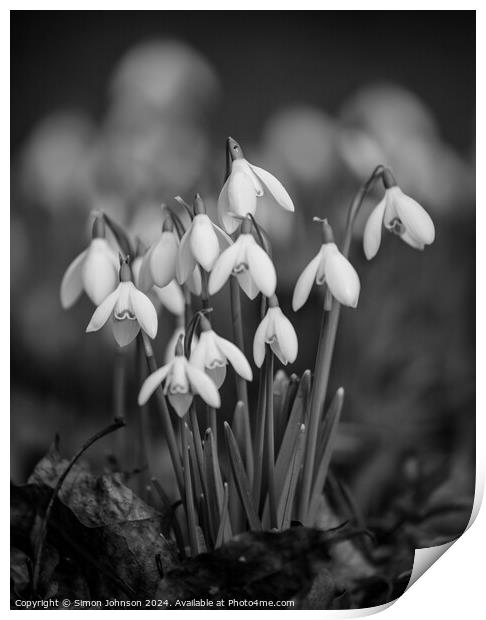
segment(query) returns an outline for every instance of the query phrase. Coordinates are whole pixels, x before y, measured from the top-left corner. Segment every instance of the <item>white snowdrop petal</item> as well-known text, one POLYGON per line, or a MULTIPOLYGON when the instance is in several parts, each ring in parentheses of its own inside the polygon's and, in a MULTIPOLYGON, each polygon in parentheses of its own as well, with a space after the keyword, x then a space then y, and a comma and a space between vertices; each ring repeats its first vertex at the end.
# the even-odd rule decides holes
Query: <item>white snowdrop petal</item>
POLYGON ((177 414, 181 418, 185 416, 190 407, 193 400, 193 394, 189 393, 187 394, 168 394, 167 398, 177 414))
POLYGON ((113 263, 112 251, 104 239, 94 239, 89 248, 82 266, 82 278, 84 289, 87 294, 93 303, 98 306, 109 294, 115 290, 119 282, 118 269, 113 263))
POLYGON ((205 372, 189 363, 187 366, 187 373, 192 391, 200 395, 205 402, 212 407, 219 408, 221 404, 220 396, 215 384, 208 376, 205 372))
POLYGON ((292 212, 295 210, 293 202, 288 193, 280 181, 270 173, 267 171, 254 165, 250 164, 251 168, 257 176, 263 183, 265 187, 270 193, 279 205, 285 209, 292 212))
POLYGON ((190 356, 190 363, 202 370, 205 368, 207 345, 208 341, 207 336, 207 332, 202 332, 199 339, 198 343, 194 346, 190 356))
POLYGON ((227 371, 227 364, 213 368, 205 368, 205 372, 207 375, 213 382, 218 390, 219 390, 223 383, 226 377, 227 371))
POLYGON ((293 363, 297 357, 298 349, 298 339, 294 328, 290 321, 281 311, 275 318, 274 323, 276 335, 279 347, 288 362, 293 363))
POLYGON ((166 364, 147 377, 142 386, 139 393, 138 398, 138 404, 143 405, 147 402, 150 397, 157 388, 165 379, 170 369, 170 364, 166 364))
POLYGON ((231 234, 235 232, 240 224, 240 222, 229 213, 230 211, 228 190, 229 182, 229 177, 224 184, 219 196, 217 205, 218 217, 221 224, 227 233, 231 234))
POLYGON ((409 232, 405 230, 400 236, 401 239, 406 243, 415 249, 422 250, 424 250, 425 245, 419 241, 415 240, 409 232))
POLYGON ((393 201, 398 215, 405 227, 409 232, 412 238, 425 245, 433 243, 435 236, 435 228, 432 219, 419 203, 399 190, 393 197, 393 201))
POLYGON ((130 288, 130 303, 134 313, 141 327, 151 339, 155 338, 157 331, 158 323, 156 310, 149 298, 132 284, 130 288))
POLYGON ((233 164, 233 170, 229 178, 228 193, 229 211, 241 217, 245 217, 248 213, 254 215, 257 207, 257 197, 255 187, 249 174, 239 169, 235 171, 233 164))
POLYGON ((192 253, 195 259, 208 273, 212 268, 218 256, 220 251, 218 238, 209 217, 205 214, 197 214, 193 220, 190 238, 190 245, 192 253))
POLYGON ((192 273, 196 265, 191 249, 190 240, 191 228, 189 228, 182 237, 180 244, 176 267, 176 276, 179 284, 185 283, 192 273))
POLYGON ((84 261, 88 251, 87 249, 73 260, 67 269, 64 275, 61 283, 60 294, 61 303, 63 308, 66 309, 72 306, 77 300, 83 291, 82 270, 84 261))
POLYGON ((97 308, 93 314, 91 319, 86 329, 86 332, 96 331, 102 328, 109 318, 112 313, 117 302, 118 301, 121 289, 121 282, 115 291, 110 294, 97 308))
POLYGON ((255 333, 253 344, 253 355, 256 366, 259 368, 262 366, 265 356, 265 346, 266 340, 267 330, 269 323, 269 313, 267 313, 260 323, 255 333))
POLYGON ((333 248, 329 248, 325 261, 325 273, 326 279, 329 289, 332 294, 341 304, 355 308, 358 302, 360 290, 360 281, 358 275, 352 265, 342 254, 335 245, 333 248))
POLYGON ((277 280, 275 268, 272 261, 266 252, 255 242, 248 244, 247 253, 248 264, 250 273, 255 283, 263 294, 268 297, 272 296, 275 292, 276 288, 277 280))
POLYGON ((148 260, 153 281, 159 287, 165 287, 175 276, 179 245, 174 232, 164 231, 161 235, 160 239, 153 247, 150 253, 148 260))
POLYGON ((230 276, 235 264, 239 251, 239 239, 236 242, 222 253, 216 261, 214 265, 209 278, 208 289, 210 295, 212 295, 219 291, 224 285, 230 276))
POLYGON ((201 295, 202 289, 202 284, 201 275, 199 267, 195 267, 192 273, 187 280, 186 283, 191 293, 198 296, 201 295))
POLYGON ((377 253, 381 243, 382 230, 386 204, 386 194, 385 196, 372 211, 365 225, 363 237, 363 247, 365 255, 368 260, 371 260, 377 253))
POLYGON ((134 279, 136 284, 139 289, 144 292, 148 292, 153 286, 154 282, 151 271, 150 262, 150 257, 153 250, 152 246, 144 255, 140 260, 138 264, 137 271, 135 271, 134 264, 132 264, 132 270, 134 275, 134 279))
POLYGON ((231 342, 219 336, 216 336, 216 344, 223 354, 228 360, 236 372, 247 381, 252 381, 252 370, 245 356, 237 346, 231 342))
POLYGON ((124 347, 131 343, 137 336, 140 330, 140 325, 137 320, 124 319, 120 320, 113 318, 112 321, 112 332, 115 340, 120 347, 124 347))
POLYGON ((246 270, 237 274, 237 279, 240 287, 251 300, 255 299, 255 298, 260 292, 258 287, 251 276, 250 271, 246 270))
POLYGON ((165 308, 166 308, 173 314, 177 316, 183 315, 185 303, 184 296, 180 286, 177 284, 176 280, 173 280, 163 287, 154 287, 154 291, 157 297, 165 308))
POLYGON ((298 310, 304 305, 308 298, 313 285, 316 279, 317 274, 322 257, 321 252, 320 251, 307 265, 300 275, 296 283, 294 290, 292 302, 292 307, 294 311, 298 310))

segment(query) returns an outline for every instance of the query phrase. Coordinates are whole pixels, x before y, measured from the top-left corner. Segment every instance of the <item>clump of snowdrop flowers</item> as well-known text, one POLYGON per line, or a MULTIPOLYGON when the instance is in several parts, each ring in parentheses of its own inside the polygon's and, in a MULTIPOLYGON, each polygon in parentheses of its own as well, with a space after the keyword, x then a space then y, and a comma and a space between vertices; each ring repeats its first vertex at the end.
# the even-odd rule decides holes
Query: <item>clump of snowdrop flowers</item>
POLYGON ((271 350, 284 365, 294 362, 297 356, 298 350, 298 342, 296 333, 290 321, 283 313, 280 307, 276 296, 272 295, 268 301, 268 309, 264 317, 260 323, 255 333, 253 344, 253 354, 255 363, 257 367, 261 367, 265 357, 266 349, 265 344, 270 345, 271 350))
POLYGON ((60 292, 61 302, 64 309, 71 307, 79 298, 83 290, 95 305, 99 305, 118 285, 118 257, 108 243, 105 237, 105 224, 102 216, 96 213, 92 231, 92 239, 88 248, 75 258, 66 271, 62 280, 60 292))
POLYGON ((202 369, 211 377, 218 388, 222 385, 226 376, 226 366, 229 361, 237 374, 247 381, 252 381, 252 372, 249 364, 245 356, 236 345, 216 334, 212 328, 210 322, 205 316, 201 316, 200 321, 201 331, 198 342, 195 346, 191 354, 190 359, 191 363, 202 369))
POLYGON ((415 249, 423 250, 425 246, 433 243, 435 238, 435 229, 432 219, 419 203, 405 194, 398 186, 392 174, 389 169, 385 169, 383 176, 383 181, 385 188, 385 195, 369 216, 364 231, 363 242, 364 252, 368 260, 372 259, 378 252, 381 242, 382 227, 397 235, 405 242, 415 249))
POLYGON ((241 231, 236 241, 221 254, 215 263, 209 278, 209 294, 214 294, 220 290, 231 275, 236 276, 241 287, 250 299, 254 299, 259 291, 268 297, 272 296, 276 290, 277 278, 275 268, 271 259, 263 248, 259 246, 251 233, 253 223, 249 217, 245 217, 241 225, 241 231))
MULTIPOLYGON (((295 312, 305 304, 314 283, 327 286, 314 369, 289 379, 280 371, 274 376, 274 356, 284 365, 295 363, 299 346, 296 331, 281 309, 276 295, 277 275, 268 241, 254 218, 257 207, 270 198, 291 212, 294 205, 284 188, 271 174, 247 162, 238 143, 229 138, 227 144, 228 175, 218 201, 219 218, 228 232, 235 233, 233 240, 209 219, 199 193, 192 208, 180 199, 191 218, 183 221, 169 208, 159 239, 146 251, 139 245, 136 253, 124 229, 105 215, 96 218, 91 246, 70 265, 61 285, 61 302, 68 308, 84 290, 97 306, 86 331, 97 331, 109 322, 117 343, 123 348, 138 336, 136 363, 140 379, 139 406, 145 405, 157 389, 156 401, 173 468, 181 507, 174 515, 174 534, 183 556, 213 549, 245 530, 288 529, 294 519, 314 528, 345 394, 340 388, 332 400, 328 398, 328 386, 341 305, 357 308, 361 281, 348 259, 356 216, 373 184, 379 179, 385 184, 385 196, 370 216, 364 234, 365 255, 371 259, 380 247, 382 226, 401 236, 408 244, 420 249, 434 241, 434 226, 424 209, 400 191, 389 170, 379 164, 351 201, 342 246, 337 246, 329 223, 322 219, 322 246, 298 278, 291 303, 295 312), (245 321, 240 298, 240 286, 251 300, 261 293, 263 316, 253 336, 253 358, 257 369, 258 397, 255 410, 246 385, 255 378, 245 353, 245 321), (209 297, 219 291, 231 279, 230 309, 234 343, 219 336, 208 319, 209 297), (157 332, 156 298, 175 315, 175 331, 166 350, 165 364, 158 368, 156 348, 163 355, 167 342, 151 343, 157 332), (233 374, 238 401, 228 404, 223 435, 214 410, 222 406, 219 390, 227 374, 233 374), (109 227, 124 257, 120 267, 105 238, 104 224, 109 227), (167 403, 171 405, 180 420, 178 433, 167 403), (223 443, 227 466, 222 468, 218 449, 223 443), (130 267, 127 256, 136 256, 130 267), (200 431, 206 419, 204 436, 200 431)), ((122 395, 126 373, 114 372, 116 393, 122 395)), ((130 350, 116 358, 118 364, 131 363, 130 350)))
POLYGON ((126 256, 121 263, 119 273, 119 283, 116 289, 105 298, 95 311, 87 327, 86 332, 99 331, 111 318, 111 325, 114 338, 120 347, 126 346, 135 339, 141 328, 152 339, 156 337, 158 323, 156 311, 150 299, 133 284, 130 266, 126 256))
POLYGON ((167 364, 163 366, 147 377, 141 388, 138 398, 139 405, 145 404, 158 386, 164 383, 164 392, 176 412, 181 418, 185 416, 192 402, 195 395, 199 395, 210 407, 220 408, 221 402, 218 390, 214 382, 206 373, 185 357, 183 345, 183 337, 180 336, 177 343, 174 358, 167 364))
POLYGON ((160 288, 167 286, 175 277, 177 260, 179 248, 179 240, 174 230, 174 226, 171 218, 167 216, 163 223, 162 231, 159 238, 149 249, 144 255, 140 265, 138 277, 140 289, 145 291, 150 289, 154 285, 160 288))
POLYGON ((314 282, 318 285, 326 284, 331 295, 342 304, 353 308, 357 306, 360 290, 360 283, 358 275, 349 261, 341 254, 334 241, 333 231, 326 219, 313 218, 322 223, 322 230, 323 242, 317 255, 313 258, 300 275, 295 286, 292 303, 292 307, 295 312, 304 305, 308 298, 314 282))
POLYGON ((227 164, 231 166, 230 173, 221 191, 218 201, 218 214, 221 224, 229 235, 237 230, 239 224, 239 220, 248 214, 255 215, 258 204, 263 202, 267 199, 271 200, 284 209, 293 212, 294 206, 291 198, 281 183, 270 173, 263 169, 249 163, 245 158, 241 147, 231 136, 227 141, 227 155, 231 161, 227 164))
POLYGON ((198 265, 208 272, 212 269, 222 249, 228 247, 231 243, 231 239, 217 226, 211 221, 206 212, 205 206, 201 196, 197 194, 194 201, 194 217, 192 221, 181 240, 176 269, 178 282, 182 284, 188 280, 198 265))

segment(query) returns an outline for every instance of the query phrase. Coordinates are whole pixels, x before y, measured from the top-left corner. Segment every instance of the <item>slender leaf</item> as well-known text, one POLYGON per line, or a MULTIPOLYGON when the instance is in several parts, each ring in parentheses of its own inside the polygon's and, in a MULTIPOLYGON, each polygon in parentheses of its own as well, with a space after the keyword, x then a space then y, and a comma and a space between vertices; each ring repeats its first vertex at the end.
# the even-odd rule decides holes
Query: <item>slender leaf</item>
POLYGON ((261 530, 261 523, 254 503, 249 481, 246 474, 238 447, 234 436, 228 423, 225 421, 224 426, 232 469, 241 500, 244 507, 251 530, 261 530))
POLYGON ((334 447, 335 438, 342 408, 344 396, 344 391, 341 387, 337 392, 333 402, 334 406, 330 407, 325 418, 325 426, 323 436, 323 444, 321 447, 321 456, 319 461, 315 465, 315 474, 307 515, 307 522, 313 524, 319 503, 319 499, 321 495, 325 482, 334 447))
POLYGON ((229 492, 228 483, 224 483, 224 487, 223 504, 222 511, 220 517, 220 524, 215 545, 215 549, 219 547, 230 539, 231 535, 229 527, 229 492))
POLYGON ((275 409, 275 443, 278 454, 288 422, 292 406, 298 390, 299 382, 299 378, 294 372, 288 380, 282 395, 279 410, 275 409))
POLYGON ((305 443, 305 425, 301 424, 299 433, 296 444, 291 466, 288 472, 282 493, 279 499, 278 512, 277 517, 280 530, 290 527, 293 513, 296 490, 303 459, 303 454, 305 443))
POLYGON ((192 482, 190 472, 190 462, 189 447, 186 435, 186 424, 181 420, 183 462, 183 468, 185 492, 185 502, 189 540, 192 556, 198 555, 200 551, 197 518, 194 502, 192 482))
POLYGON ((276 461, 275 472, 275 485, 277 494, 280 495, 288 470, 289 470, 294 449, 301 425, 304 421, 308 400, 310 388, 310 371, 306 370, 301 378, 296 397, 295 397, 289 418, 276 461))

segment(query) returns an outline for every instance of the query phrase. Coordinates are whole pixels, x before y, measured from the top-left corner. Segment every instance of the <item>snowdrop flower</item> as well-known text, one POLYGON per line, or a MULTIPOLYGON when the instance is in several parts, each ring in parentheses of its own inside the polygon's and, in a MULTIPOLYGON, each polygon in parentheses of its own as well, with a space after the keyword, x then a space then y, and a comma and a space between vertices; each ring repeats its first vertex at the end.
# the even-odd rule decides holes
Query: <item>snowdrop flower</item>
POLYGON ((160 237, 157 242, 153 244, 145 254, 140 267, 139 282, 141 290, 148 290, 153 285, 163 288, 167 285, 175 278, 176 272, 176 266, 179 247, 179 241, 174 229, 172 219, 168 216, 164 222, 160 237))
POLYGON ((221 191, 218 201, 218 215, 221 223, 226 231, 230 234, 236 231, 239 225, 238 218, 243 218, 249 213, 254 216, 258 205, 264 198, 269 198, 288 211, 294 212, 294 206, 291 198, 281 183, 271 174, 263 169, 251 164, 245 159, 240 145, 230 136, 227 141, 227 153, 231 160, 231 171, 221 191))
POLYGON ((261 367, 265 357, 266 349, 265 344, 269 344, 273 352, 284 365, 294 362, 297 356, 298 348, 297 336, 293 327, 289 320, 285 317, 280 308, 276 296, 274 295, 269 299, 267 312, 257 329, 254 337, 253 348, 253 354, 255 363, 257 367, 261 367))
POLYGON ((327 221, 323 219, 323 243, 317 255, 313 258, 300 275, 295 286, 292 303, 292 307, 295 312, 304 305, 308 298, 313 284, 322 285, 326 283, 329 291, 339 303, 355 308, 357 306, 360 290, 360 283, 358 275, 352 265, 336 246, 331 228, 327 221))
POLYGON ((178 282, 181 284, 185 283, 193 273, 197 265, 200 265, 205 271, 209 272, 213 267, 222 249, 226 248, 231 244, 231 240, 226 233, 217 226, 213 224, 206 213, 204 204, 200 195, 196 194, 194 205, 194 217, 190 225, 181 240, 179 253, 176 270, 178 282))
POLYGON ((384 197, 371 213, 365 226, 363 240, 364 252, 368 260, 372 259, 377 253, 381 243, 381 237, 382 225, 391 232, 399 236, 412 247, 421 250, 427 245, 433 243, 435 236, 435 229, 432 220, 426 211, 415 200, 403 193, 396 183, 390 171, 386 169, 383 175, 383 182, 385 186, 385 193, 384 197))
POLYGON ((94 222, 91 242, 89 247, 72 262, 65 273, 62 280, 60 292, 61 303, 64 309, 71 307, 77 300, 84 290, 94 304, 99 305, 118 285, 118 257, 109 245, 105 238, 105 226, 102 216, 97 215, 94 222))
POLYGON ((266 297, 271 297, 275 292, 277 280, 275 268, 272 261, 268 255, 257 243, 251 233, 252 221, 247 217, 242 221, 241 233, 236 241, 221 254, 215 263, 209 278, 208 290, 210 295, 219 291, 231 275, 235 275, 238 279, 240 285, 250 299, 254 299, 260 290, 266 297))
POLYGON ((205 316, 201 316, 200 320, 201 332, 199 340, 191 354, 190 359, 191 363, 203 370, 212 378, 218 390, 223 383, 226 376, 226 367, 229 360, 237 374, 238 374, 247 381, 252 381, 252 372, 249 364, 246 358, 239 348, 229 341, 219 336, 213 331, 210 323, 205 316))
POLYGON ((132 270, 135 286, 143 292, 147 293, 152 293, 161 304, 174 315, 179 316, 184 314, 185 306, 184 294, 174 278, 167 285, 160 287, 154 285, 145 290, 140 284, 140 275, 142 267, 143 257, 137 256, 132 263, 132 270))
POLYGON ((146 295, 136 288, 131 279, 130 267, 125 259, 120 268, 120 281, 117 288, 101 303, 95 311, 85 332, 91 332, 100 330, 111 317, 111 324, 114 337, 120 347, 128 345, 137 335, 141 327, 151 339, 155 338, 157 330, 157 314, 151 301, 146 295))
POLYGON ((194 395, 198 394, 210 407, 219 408, 221 404, 220 396, 217 387, 209 376, 185 357, 183 352, 182 337, 179 337, 174 358, 171 362, 163 366, 149 376, 142 385, 138 398, 138 405, 144 405, 158 386, 164 383, 164 392, 178 415, 182 417, 186 414, 193 400, 194 395))

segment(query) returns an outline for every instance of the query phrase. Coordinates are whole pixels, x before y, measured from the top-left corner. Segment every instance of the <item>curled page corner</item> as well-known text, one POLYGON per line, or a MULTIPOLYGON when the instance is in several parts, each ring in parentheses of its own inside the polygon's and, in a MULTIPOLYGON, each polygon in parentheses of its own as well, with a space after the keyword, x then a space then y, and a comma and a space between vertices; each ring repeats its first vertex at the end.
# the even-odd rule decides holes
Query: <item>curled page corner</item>
POLYGON ((441 545, 432 547, 417 549, 415 551, 413 566, 409 582, 405 591, 407 591, 431 566, 458 540, 457 538, 441 545))

